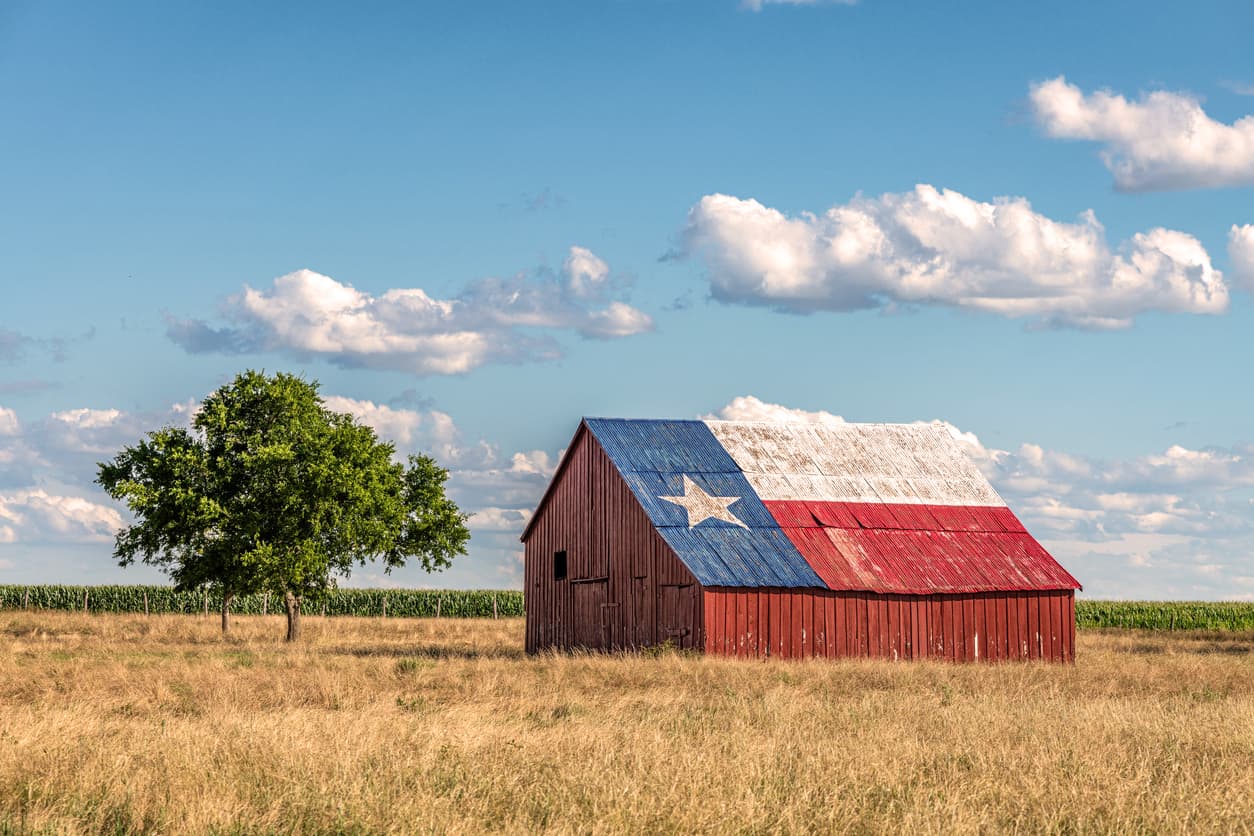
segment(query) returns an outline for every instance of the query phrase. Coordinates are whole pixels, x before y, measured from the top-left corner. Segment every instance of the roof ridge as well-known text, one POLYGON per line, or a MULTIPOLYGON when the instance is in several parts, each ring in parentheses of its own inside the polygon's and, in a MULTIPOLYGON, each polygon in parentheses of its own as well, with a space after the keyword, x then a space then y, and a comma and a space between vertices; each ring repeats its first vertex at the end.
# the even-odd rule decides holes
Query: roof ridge
POLYGON ((750 424, 774 426, 824 426, 828 427, 839 426, 862 427, 880 426, 893 427, 944 427, 945 423, 939 419, 928 421, 901 421, 897 422, 881 421, 842 421, 838 422, 789 420, 756 420, 709 418, 629 418, 610 416, 582 416, 582 421, 676 422, 689 422, 735 424, 750 424))

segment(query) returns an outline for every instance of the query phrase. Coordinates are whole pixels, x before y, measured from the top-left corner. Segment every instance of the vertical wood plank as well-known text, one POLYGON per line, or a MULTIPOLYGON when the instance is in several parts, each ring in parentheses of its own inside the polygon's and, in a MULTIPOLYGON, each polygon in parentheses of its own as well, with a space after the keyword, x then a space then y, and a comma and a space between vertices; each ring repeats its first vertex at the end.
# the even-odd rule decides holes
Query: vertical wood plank
POLYGON ((755 658, 763 658, 767 655, 766 640, 767 623, 766 610, 761 589, 754 589, 751 596, 751 607, 755 617, 755 631, 753 647, 755 658))
POLYGON ((757 654, 757 619, 756 590, 741 590, 738 594, 742 596, 742 604, 745 610, 745 619, 744 654, 746 658, 755 658, 757 654))
POLYGON ((805 658, 813 656, 813 651, 815 630, 813 614, 813 595, 808 592, 797 592, 793 594, 801 608, 801 645, 799 649, 799 658, 805 658))
POLYGON ((938 659, 944 658, 945 648, 943 630, 943 596, 931 596, 929 603, 930 611, 929 623, 930 637, 929 645, 930 649, 929 656, 938 659))
POLYGON ((745 657, 748 652, 748 628, 749 619, 747 610, 748 600, 746 590, 738 588, 733 590, 728 590, 728 622, 727 626, 729 631, 729 654, 739 658, 745 657))
POLYGON ((983 657, 983 647, 979 648, 977 654, 977 640, 980 636, 982 629, 980 625, 981 621, 981 603, 979 594, 973 593, 965 596, 964 603, 964 628, 966 648, 966 661, 980 661, 983 657))
POLYGON ((824 648, 825 657, 834 658, 838 655, 837 648, 838 644, 836 612, 837 601, 834 595, 830 593, 824 593, 823 599, 824 603, 824 633, 825 637, 824 648))
POLYGON ((898 660, 901 656, 899 601, 890 596, 886 602, 887 606, 888 658, 898 660))
POLYGON ((705 595, 705 614, 706 632, 705 653, 719 653, 719 611, 722 594, 707 589, 705 595))
POLYGON ((1040 659, 1040 630, 1039 597, 1034 594, 1028 594, 1027 599, 1028 651, 1028 659, 1040 659))
POLYGON ((1029 647, 1029 637, 1028 602, 1027 595, 1023 593, 1016 593, 1014 599, 1016 611, 1015 619, 1016 623, 1017 641, 1018 643, 1016 652, 1019 659, 1026 660, 1030 658, 1029 647))
POLYGON ((778 658, 781 654, 783 644, 782 633, 781 602, 779 591, 772 588, 767 594, 769 635, 768 644, 769 656, 778 658))
POLYGON ((954 661, 957 653, 956 642, 954 631, 954 616, 955 602, 951 596, 943 595, 941 599, 942 607, 942 622, 941 627, 943 635, 944 657, 947 661, 954 661))

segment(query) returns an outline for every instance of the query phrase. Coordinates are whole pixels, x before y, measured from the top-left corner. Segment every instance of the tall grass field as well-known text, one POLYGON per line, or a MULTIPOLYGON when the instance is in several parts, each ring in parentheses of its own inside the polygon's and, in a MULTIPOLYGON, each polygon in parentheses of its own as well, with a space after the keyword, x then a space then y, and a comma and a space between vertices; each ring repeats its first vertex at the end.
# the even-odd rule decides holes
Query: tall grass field
POLYGON ((524 655, 522 619, 312 617, 298 646, 282 643, 281 616, 240 616, 227 640, 212 615, 107 614, 5 609, 0 621, 0 833, 315 833, 640 832, 1249 833, 1254 822, 1254 632, 1106 630, 1080 632, 1076 664, 1009 663, 994 665, 869 661, 738 661, 667 652, 633 655, 524 655))

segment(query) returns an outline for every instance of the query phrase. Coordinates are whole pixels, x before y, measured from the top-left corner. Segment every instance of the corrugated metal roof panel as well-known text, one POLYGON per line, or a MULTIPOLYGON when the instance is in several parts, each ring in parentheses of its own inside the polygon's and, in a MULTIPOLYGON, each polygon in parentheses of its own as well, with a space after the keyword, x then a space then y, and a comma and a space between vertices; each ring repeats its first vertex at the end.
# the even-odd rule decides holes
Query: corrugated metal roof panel
POLYGON ((1027 533, 1026 529, 1009 507, 989 508, 990 513, 995 516, 998 522, 1006 531, 1015 532, 1027 533))
POLYGON ((675 421, 590 418, 584 420, 594 436, 621 472, 702 473, 739 473, 740 469, 725 449, 716 440, 702 421, 675 421))
POLYGON ((813 516, 808 507, 800 503, 787 502, 777 503, 764 502, 769 511, 781 528, 820 528, 822 523, 813 516))
POLYGON ((694 534, 693 530, 685 526, 658 527, 657 531, 702 585, 711 586, 731 586, 754 585, 744 583, 744 577, 737 574, 708 542, 694 534))
POLYGON ((813 517, 826 527, 855 528, 860 527, 856 518, 849 508, 849 504, 841 502, 808 502, 804 503, 813 517))

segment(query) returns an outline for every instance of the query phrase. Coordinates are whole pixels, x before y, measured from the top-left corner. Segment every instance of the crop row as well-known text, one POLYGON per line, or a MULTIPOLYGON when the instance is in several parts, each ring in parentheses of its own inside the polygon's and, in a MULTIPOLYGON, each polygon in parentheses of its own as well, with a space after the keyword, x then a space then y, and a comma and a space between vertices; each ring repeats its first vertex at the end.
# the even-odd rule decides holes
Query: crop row
POLYGON ((1218 602, 1158 602, 1076 600, 1077 628, 1126 628, 1156 630, 1214 630, 1237 631, 1254 630, 1254 603, 1218 602))
MULTIPOLYGON (((304 613, 338 616, 450 617, 469 618, 521 616, 524 612, 522 592, 481 590, 338 589, 303 603, 304 613)), ((210 590, 179 591, 165 586, 129 586, 0 585, 0 609, 34 609, 110 613, 190 613, 217 612, 221 606, 221 596, 210 590)), ((231 612, 235 614, 278 614, 283 612, 282 598, 267 594, 238 596, 232 601, 231 612)))

